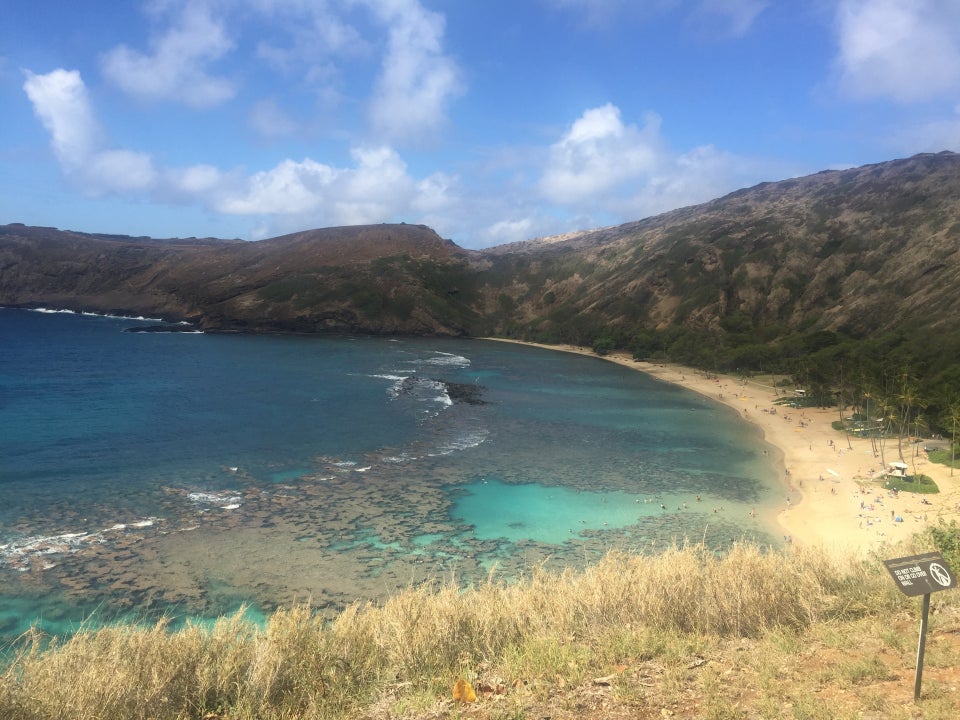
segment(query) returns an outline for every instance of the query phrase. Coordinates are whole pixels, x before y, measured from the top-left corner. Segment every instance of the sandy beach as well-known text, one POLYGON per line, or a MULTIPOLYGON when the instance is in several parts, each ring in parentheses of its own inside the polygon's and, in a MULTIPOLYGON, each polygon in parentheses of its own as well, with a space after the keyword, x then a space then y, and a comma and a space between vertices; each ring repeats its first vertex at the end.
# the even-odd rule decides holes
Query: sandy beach
MULTIPOLYGON (((714 375, 676 365, 636 361, 625 354, 610 354, 603 359, 627 366, 735 408, 744 418, 761 429, 767 441, 782 451, 784 462, 784 506, 777 519, 783 533, 793 543, 823 546, 836 551, 860 554, 906 538, 941 519, 960 519, 960 471, 927 461, 923 441, 903 448, 911 468, 913 461, 906 453, 915 453, 917 471, 934 479, 941 493, 923 496, 901 491, 896 497, 877 483, 884 468, 879 457, 875 457, 870 440, 848 436, 832 428, 832 422, 839 419, 838 409, 792 408, 774 403, 779 396, 773 387, 727 375, 714 375), (930 504, 920 503, 924 497, 930 504)), ((592 351, 571 346, 536 345, 543 348, 596 356, 592 351)), ((887 440, 885 461, 898 461, 896 440, 887 440)))

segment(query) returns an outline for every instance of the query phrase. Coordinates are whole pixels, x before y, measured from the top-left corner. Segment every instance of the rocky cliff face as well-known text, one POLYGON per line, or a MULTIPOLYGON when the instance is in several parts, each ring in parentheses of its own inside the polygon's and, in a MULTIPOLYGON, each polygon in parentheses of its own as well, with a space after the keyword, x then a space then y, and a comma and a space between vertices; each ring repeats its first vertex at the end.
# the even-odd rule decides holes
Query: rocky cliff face
POLYGON ((41 305, 188 319, 207 329, 234 331, 489 334, 589 343, 599 336, 678 328, 737 343, 771 341, 802 332, 838 332, 855 337, 907 327, 960 335, 960 316, 954 311, 960 282, 960 155, 941 153, 756 186, 702 205, 619 226, 473 252, 462 249, 423 226, 382 225, 314 230, 254 243, 206 239, 170 240, 93 235, 17 225, 0 226, 0 305, 41 305))

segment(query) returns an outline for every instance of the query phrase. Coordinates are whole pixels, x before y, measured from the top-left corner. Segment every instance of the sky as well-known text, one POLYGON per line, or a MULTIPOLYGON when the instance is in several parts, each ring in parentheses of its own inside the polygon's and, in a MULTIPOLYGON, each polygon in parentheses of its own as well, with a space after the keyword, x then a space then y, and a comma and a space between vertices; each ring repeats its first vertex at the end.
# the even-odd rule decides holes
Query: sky
POLYGON ((764 182, 944 150, 960 151, 960 0, 145 0, 3 0, 0 15, 0 220, 81 231, 159 237, 217 237, 255 240, 318 227, 388 222, 422 223, 469 249, 634 221, 764 182))

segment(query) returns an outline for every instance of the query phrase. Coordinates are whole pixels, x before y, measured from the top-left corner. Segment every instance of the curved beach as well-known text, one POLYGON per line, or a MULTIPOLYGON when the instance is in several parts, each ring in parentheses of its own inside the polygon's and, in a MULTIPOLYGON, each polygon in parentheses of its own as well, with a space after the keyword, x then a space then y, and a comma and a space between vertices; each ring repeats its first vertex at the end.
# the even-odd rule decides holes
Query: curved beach
MULTIPOLYGON (((902 540, 943 518, 960 520, 960 471, 927 461, 923 443, 910 444, 918 472, 933 477, 941 493, 927 496, 900 493, 896 498, 872 481, 884 470, 868 439, 850 437, 833 429, 832 422, 839 419, 838 409, 792 408, 776 405, 777 392, 773 387, 724 375, 709 374, 677 365, 636 361, 621 352, 601 357, 669 382, 735 408, 743 418, 760 428, 766 440, 782 452, 784 463, 784 506, 776 517, 785 537, 795 544, 820 545, 837 551, 861 554, 887 543, 902 540), (930 505, 919 502, 925 496, 930 505)), ((523 344, 599 357, 589 350, 567 345, 523 344)), ((887 446, 886 461, 898 460, 894 442, 887 446)))

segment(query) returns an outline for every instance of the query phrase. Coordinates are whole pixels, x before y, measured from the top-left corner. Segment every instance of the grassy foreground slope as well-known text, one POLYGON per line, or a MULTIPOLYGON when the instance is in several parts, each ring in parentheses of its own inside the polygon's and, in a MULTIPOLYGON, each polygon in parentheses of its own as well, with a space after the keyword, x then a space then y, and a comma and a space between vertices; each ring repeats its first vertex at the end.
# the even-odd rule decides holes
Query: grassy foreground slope
MULTIPOLYGON (((490 581, 464 591, 453 582, 405 591, 380 605, 352 605, 331 623, 314 616, 306 606, 277 612, 262 629, 237 616, 171 633, 163 622, 151 627, 124 626, 80 632, 45 649, 39 637, 26 637, 13 649, 0 677, 0 717, 7 719, 87 718, 491 718, 956 718, 960 702, 960 606, 956 591, 934 594, 922 702, 912 703, 919 602, 901 596, 877 559, 836 558, 821 550, 795 548, 780 552, 743 544, 718 557, 699 546, 676 548, 654 556, 612 555, 582 573, 535 573, 519 584, 490 581), (460 678, 471 683, 477 697, 471 704, 453 698, 460 678)), ((931 546, 921 539, 916 547, 895 547, 886 558, 909 554, 931 546)))

